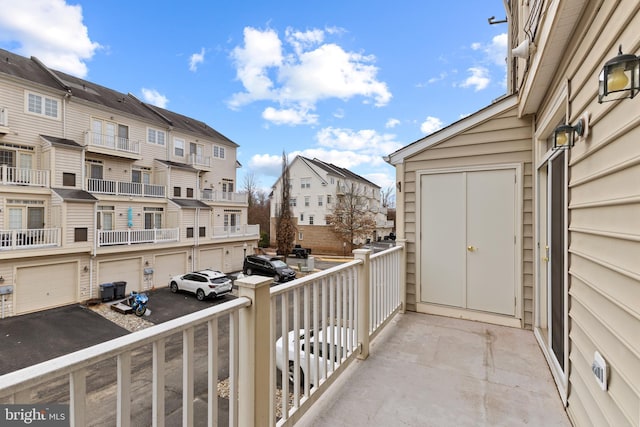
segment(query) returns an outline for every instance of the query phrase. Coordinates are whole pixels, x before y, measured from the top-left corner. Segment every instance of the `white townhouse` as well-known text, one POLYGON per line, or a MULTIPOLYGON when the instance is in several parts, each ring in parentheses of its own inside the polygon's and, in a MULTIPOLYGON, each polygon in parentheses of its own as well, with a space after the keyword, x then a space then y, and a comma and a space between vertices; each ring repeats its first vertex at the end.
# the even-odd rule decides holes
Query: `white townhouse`
MULTIPOLYGON (((290 195, 291 214, 294 218, 297 230, 295 243, 311 249, 316 253, 342 253, 345 249, 343 241, 335 235, 326 221, 326 216, 332 213, 339 198, 352 191, 365 200, 365 208, 375 216, 376 229, 368 238, 374 241, 387 235, 393 230, 394 222, 387 220, 387 208, 382 206, 380 187, 364 178, 344 168, 316 159, 311 159, 298 155, 289 163, 290 195)), ((282 176, 273 184, 270 198, 271 204, 271 246, 276 244, 276 216, 281 203, 282 176)), ((363 241, 352 242, 357 245, 366 242, 363 241)))
POLYGON ((257 225, 247 225, 247 196, 236 192, 237 144, 203 122, 143 102, 136 98, 49 68, 35 57, 27 58, 0 49, 0 277, 1 313, 6 317, 84 301, 98 297, 102 283, 126 282, 126 293, 165 286, 171 276, 195 269, 210 268, 231 272, 241 268, 244 253, 257 245, 259 230, 257 225))

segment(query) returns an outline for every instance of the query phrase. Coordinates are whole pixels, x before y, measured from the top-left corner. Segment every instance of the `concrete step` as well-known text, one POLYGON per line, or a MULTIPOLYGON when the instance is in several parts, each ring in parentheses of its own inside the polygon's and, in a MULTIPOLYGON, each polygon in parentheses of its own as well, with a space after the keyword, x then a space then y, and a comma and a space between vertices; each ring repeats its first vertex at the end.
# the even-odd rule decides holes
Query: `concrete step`
POLYGON ((133 309, 128 305, 123 303, 123 302, 119 302, 111 305, 111 309, 122 314, 128 314, 133 312, 133 309))

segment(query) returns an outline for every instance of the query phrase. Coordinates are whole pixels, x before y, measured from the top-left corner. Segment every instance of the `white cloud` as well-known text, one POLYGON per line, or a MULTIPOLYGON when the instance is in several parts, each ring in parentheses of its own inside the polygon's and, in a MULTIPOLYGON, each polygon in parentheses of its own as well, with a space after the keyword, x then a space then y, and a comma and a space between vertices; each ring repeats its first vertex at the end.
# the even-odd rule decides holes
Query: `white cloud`
POLYGON ((63 0, 3 0, 0 16, 0 43, 7 43, 18 44, 17 53, 27 56, 36 56, 48 66, 82 78, 86 76, 88 70, 85 61, 90 60, 97 49, 101 47, 99 43, 90 40, 87 27, 83 23, 82 7, 78 5, 69 5, 63 0))
POLYGON ((494 37, 489 45, 486 46, 484 50, 488 58, 494 65, 506 67, 506 62, 508 38, 506 33, 502 33, 494 37))
POLYGON ((422 124, 421 123, 420 130, 425 134, 430 134, 442 128, 443 122, 439 118, 428 116, 422 124))
POLYGON ((275 124, 301 125, 302 124, 316 124, 318 116, 315 114, 310 114, 307 109, 276 109, 272 107, 268 107, 262 112, 262 117, 266 120, 275 124))
POLYGON ((393 128, 397 126, 401 123, 400 120, 393 118, 389 118, 385 124, 385 128, 393 128))
POLYGON ((142 88, 141 92, 145 101, 153 105, 163 108, 165 108, 169 101, 167 97, 158 92, 156 89, 152 89, 142 88))
POLYGON ((205 55, 205 49, 201 47, 201 51, 199 53, 195 53, 190 56, 189 63, 189 70, 193 72, 197 71, 198 65, 202 63, 203 63, 205 55))
POLYGON ((392 134, 380 134, 373 130, 368 129, 356 131, 351 129, 327 127, 317 132, 316 139, 321 147, 336 149, 342 149, 346 147, 351 151, 356 151, 372 158, 374 162, 379 163, 377 158, 381 157, 397 150, 402 147, 402 144, 396 141, 396 136, 392 134))
MULTIPOLYGON (((231 55, 235 65, 237 78, 243 85, 244 91, 233 94, 228 102, 229 108, 236 109, 256 101, 271 101, 279 104, 280 110, 302 111, 315 109, 315 104, 323 99, 336 98, 346 101, 357 96, 363 97, 365 102, 372 102, 377 106, 387 105, 392 96, 385 83, 376 79, 378 69, 374 64, 375 56, 346 51, 336 44, 325 42, 325 36, 340 33, 334 29, 332 31, 315 29, 303 32, 287 29, 285 35, 285 47, 275 31, 269 29, 263 31, 247 26, 244 31, 244 45, 236 47, 231 55)), ((274 115, 278 124, 285 124, 281 115, 274 115)), ((293 114, 291 124, 297 124, 297 117, 293 114)))
POLYGON ((468 68, 468 71, 471 75, 460 84, 461 87, 473 87, 475 91, 479 91, 484 89, 490 84, 489 72, 487 68, 480 66, 468 68))

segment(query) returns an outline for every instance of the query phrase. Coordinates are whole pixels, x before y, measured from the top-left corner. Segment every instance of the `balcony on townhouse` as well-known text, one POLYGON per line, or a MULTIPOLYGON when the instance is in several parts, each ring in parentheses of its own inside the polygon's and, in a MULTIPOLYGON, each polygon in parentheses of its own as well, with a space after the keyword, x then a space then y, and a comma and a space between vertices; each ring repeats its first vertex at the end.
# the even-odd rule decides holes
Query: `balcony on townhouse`
POLYGON ((142 244, 175 242, 179 241, 179 228, 172 228, 170 229, 135 229, 113 230, 97 230, 97 237, 96 242, 99 247, 122 245, 142 244))
POLYGON ((218 202, 223 202, 239 204, 247 204, 248 200, 247 193, 243 193, 227 192, 217 191, 210 189, 206 189, 201 191, 201 200, 205 201, 218 202))
POLYGON ((103 134, 90 131, 85 132, 85 146, 87 146, 89 151, 99 153, 113 155, 118 155, 129 158, 140 159, 141 149, 139 141, 136 141, 114 135, 103 134))
POLYGON ((197 168, 211 168, 211 157, 195 154, 194 155, 193 153, 189 155, 188 161, 189 165, 193 166, 197 168))
POLYGON ((0 165, 0 184, 5 185, 16 185, 38 187, 48 187, 50 174, 49 171, 24 168, 13 167, 6 165, 0 165))
POLYGON ((55 247, 60 246, 61 238, 61 233, 59 228, 44 228, 40 229, 16 229, 0 230, 0 250, 33 249, 55 247))
POLYGON ((543 357, 530 331, 417 313, 403 313, 406 252, 401 241, 400 245, 372 255, 369 250, 355 250, 353 261, 273 287, 271 279, 254 275, 236 280, 238 296, 226 302, 0 377, 0 403, 41 404, 53 401, 69 403, 69 415, 75 426, 92 424, 196 426, 196 419, 207 425, 253 426, 330 425, 545 425, 570 426, 543 357), (97 372, 110 379, 107 384, 94 384, 97 372), (323 343, 321 331, 338 330, 323 343), (220 385, 229 392, 220 395, 220 385))
POLYGON ((234 238, 259 238, 260 234, 259 225, 255 224, 248 224, 244 225, 236 225, 214 226, 213 229, 213 239, 234 238))
POLYGON ((87 191, 93 193, 113 195, 134 196, 164 198, 166 194, 166 187, 162 185, 158 185, 135 182, 116 181, 90 178, 87 181, 87 191))
POLYGON ((390 220, 379 220, 381 221, 376 220, 376 227, 379 228, 393 228, 394 226, 394 221, 390 220))

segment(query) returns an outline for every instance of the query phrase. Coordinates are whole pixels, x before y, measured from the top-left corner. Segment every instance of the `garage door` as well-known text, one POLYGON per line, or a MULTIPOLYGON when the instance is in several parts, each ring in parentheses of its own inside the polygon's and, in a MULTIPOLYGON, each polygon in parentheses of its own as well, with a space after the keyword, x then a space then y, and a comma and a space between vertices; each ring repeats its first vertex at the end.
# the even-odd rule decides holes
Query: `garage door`
POLYGON ((142 291, 141 280, 142 273, 141 264, 141 259, 135 258, 136 259, 131 259, 112 261, 105 261, 99 262, 98 269, 98 284, 107 283, 112 283, 116 281, 123 281, 127 282, 126 287, 126 293, 128 294, 132 291, 142 291))
POLYGON ((178 254, 173 254, 159 255, 155 256, 154 265, 153 281, 156 287, 163 287, 168 285, 170 278, 176 275, 186 273, 188 270, 186 260, 186 253, 180 253, 178 254))
POLYGON ((199 264, 198 268, 201 269, 210 268, 215 270, 224 271, 223 256, 223 252, 222 248, 213 249, 203 250, 200 251, 199 264))
POLYGON ((20 314, 47 309, 59 306, 76 303, 77 299, 78 278, 77 273, 78 267, 76 262, 17 268, 17 274, 15 292, 15 313, 20 314))

